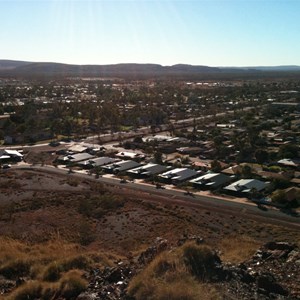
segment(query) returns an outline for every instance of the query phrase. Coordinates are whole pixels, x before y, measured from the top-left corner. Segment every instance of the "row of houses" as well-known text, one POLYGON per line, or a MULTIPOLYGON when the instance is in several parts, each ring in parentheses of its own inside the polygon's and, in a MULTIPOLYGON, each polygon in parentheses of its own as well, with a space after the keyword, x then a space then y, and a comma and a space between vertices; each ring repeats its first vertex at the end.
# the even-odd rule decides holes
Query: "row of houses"
MULTIPOLYGON (((61 162, 68 162, 81 168, 88 169, 96 168, 100 169, 104 172, 114 174, 118 174, 122 173, 134 178, 151 178, 164 183, 178 185, 178 184, 187 183, 191 184, 195 189, 209 190, 213 190, 222 188, 224 191, 240 195, 247 195, 254 191, 260 192, 268 186, 268 183, 255 179, 247 179, 235 180, 238 178, 234 175, 230 175, 219 173, 209 172, 205 173, 201 171, 186 167, 178 168, 152 163, 145 163, 143 164, 134 160, 127 160, 121 159, 122 154, 118 155, 115 157, 96 157, 88 153, 76 153, 78 154, 68 155, 61 158, 61 162)), ((129 156, 124 153, 125 158, 129 156)))

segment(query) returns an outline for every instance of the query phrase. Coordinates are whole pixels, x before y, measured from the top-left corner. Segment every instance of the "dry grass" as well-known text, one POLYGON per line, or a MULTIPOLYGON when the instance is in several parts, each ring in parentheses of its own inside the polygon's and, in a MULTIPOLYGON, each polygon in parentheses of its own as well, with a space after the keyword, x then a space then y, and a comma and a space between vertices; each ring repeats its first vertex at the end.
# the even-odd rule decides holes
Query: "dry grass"
POLYGON ((91 267, 112 266, 113 264, 110 259, 116 259, 110 255, 109 259, 105 254, 90 251, 78 245, 65 242, 59 238, 45 243, 31 245, 7 238, 0 237, 0 274, 6 278, 15 280, 19 277, 25 277, 31 280, 16 289, 4 299, 15 299, 19 300, 26 299, 52 299, 56 295, 69 298, 74 297, 87 287, 87 283, 82 277, 83 272, 90 270, 91 267))
POLYGON ((74 299, 82 292, 86 289, 88 284, 87 281, 82 278, 82 273, 77 270, 72 270, 64 275, 58 282, 52 283, 42 282, 35 280, 29 281, 19 287, 10 294, 7 298, 9 300, 27 300, 42 299, 46 300, 62 298, 63 299, 74 299))
POLYGON ((251 258, 259 247, 261 245, 258 241, 251 238, 247 236, 230 236, 232 237, 223 238, 218 245, 219 250, 220 248, 221 254, 221 259, 225 262, 229 262, 235 264, 240 263, 251 258))
POLYGON ((138 300, 158 300, 196 300, 201 299, 205 300, 220 299, 220 296, 213 286, 197 279, 191 271, 189 266, 186 263, 186 255, 187 249, 194 249, 202 254, 202 253, 207 254, 210 250, 206 247, 198 246, 194 244, 188 244, 172 252, 163 252, 152 261, 148 267, 147 267, 131 281, 128 289, 129 295, 133 296, 138 300))

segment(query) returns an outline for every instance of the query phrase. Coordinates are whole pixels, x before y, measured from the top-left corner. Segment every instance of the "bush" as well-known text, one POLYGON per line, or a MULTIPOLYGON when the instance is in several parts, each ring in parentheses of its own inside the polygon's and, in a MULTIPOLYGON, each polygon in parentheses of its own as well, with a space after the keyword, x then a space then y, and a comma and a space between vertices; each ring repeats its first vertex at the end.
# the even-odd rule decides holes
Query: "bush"
POLYGON ((0 274, 9 279, 17 279, 18 277, 22 277, 27 275, 28 273, 29 275, 30 267, 30 262, 26 260, 20 259, 15 259, 17 260, 12 260, 7 263, 0 268, 0 274))
POLYGON ((225 238, 220 242, 218 246, 221 251, 221 257, 222 261, 228 262, 236 264, 241 263, 245 261, 250 259, 255 253, 260 244, 259 242, 247 236, 243 236, 240 235, 236 236, 229 236, 225 238))
POLYGON ((67 183, 69 185, 73 187, 77 187, 79 185, 79 181, 77 179, 73 178, 68 178, 67 183))
POLYGON ((196 300, 200 299, 207 300, 220 299, 218 292, 210 285, 199 282, 192 272, 197 273, 197 266, 209 268, 211 266, 215 267, 216 262, 218 258, 208 247, 198 246, 193 243, 183 245, 181 248, 171 252, 163 252, 158 256, 139 274, 130 281, 128 288, 128 295, 137 300, 196 300))
POLYGON ((215 272, 215 268, 218 263, 220 263, 220 260, 216 254, 212 252, 210 248, 206 246, 200 246, 193 243, 189 243, 183 246, 183 260, 186 266, 192 275, 202 280, 209 280, 213 276, 215 272))
POLYGON ((63 266, 63 265, 55 261, 48 265, 45 270, 42 279, 43 277, 43 280, 52 282, 57 281, 60 277, 62 272, 64 271, 63 266))
POLYGON ((60 292, 61 296, 67 298, 65 299, 75 298, 82 292, 87 288, 87 281, 82 278, 80 272, 77 270, 73 270, 67 273, 66 273, 60 281, 60 292))
POLYGON ((95 235, 94 235, 92 226, 88 223, 88 222, 84 221, 80 223, 79 232, 79 243, 84 246, 86 246, 88 245, 95 240, 95 235))
POLYGON ((166 285, 159 285, 155 293, 153 299, 158 300, 196 300, 200 299, 203 300, 208 299, 215 300, 219 298, 216 292, 212 293, 212 289, 202 285, 195 281, 191 280, 178 280, 174 282, 170 283, 166 285))
POLYGON ((21 286, 13 292, 10 298, 10 299, 17 300, 31 300, 40 299, 42 295, 42 286, 39 282, 35 281, 30 281, 21 286))
POLYGON ((124 205, 124 200, 119 197, 106 193, 106 194, 101 195, 94 197, 88 197, 84 199, 80 199, 79 203, 78 204, 78 212, 85 216, 90 217, 94 217, 99 218, 103 216, 106 212, 118 209, 124 205))
POLYGON ((65 260, 56 261, 49 264, 46 268, 43 275, 43 280, 52 282, 56 281, 61 278, 61 276, 62 272, 66 272, 75 269, 87 270, 92 264, 93 263, 92 259, 91 259, 86 256, 82 255, 78 255, 67 259, 65 260))
POLYGON ((85 270, 89 268, 92 264, 93 263, 92 259, 84 255, 77 255, 79 256, 75 256, 68 259, 64 262, 63 263, 63 267, 65 271, 68 271, 72 269, 78 269, 85 270))

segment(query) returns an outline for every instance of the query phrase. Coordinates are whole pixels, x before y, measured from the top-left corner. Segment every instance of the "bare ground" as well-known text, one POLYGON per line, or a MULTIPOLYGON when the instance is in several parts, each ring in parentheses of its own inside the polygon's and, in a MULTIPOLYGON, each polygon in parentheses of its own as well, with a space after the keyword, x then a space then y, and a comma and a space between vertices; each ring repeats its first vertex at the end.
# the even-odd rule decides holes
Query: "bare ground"
POLYGON ((277 240, 300 243, 300 233, 290 228, 262 223, 259 219, 248 219, 245 215, 205 209, 189 203, 156 195, 149 195, 148 193, 133 191, 126 188, 104 187, 100 184, 63 175, 44 174, 40 172, 19 170, 10 170, 0 174, 0 234, 32 242, 45 241, 59 234, 68 240, 78 242, 80 231, 85 230, 92 235, 91 242, 88 247, 95 249, 99 248, 126 256, 130 256, 132 252, 137 252, 147 247, 158 236, 165 238, 174 243, 184 234, 189 234, 203 237, 209 244, 215 245, 229 236, 247 237, 262 243, 272 240, 277 240), (124 202, 122 206, 116 209, 109 210, 97 217, 84 215, 79 211, 78 206, 81 201, 100 194, 107 193, 111 195, 118 195, 124 202))

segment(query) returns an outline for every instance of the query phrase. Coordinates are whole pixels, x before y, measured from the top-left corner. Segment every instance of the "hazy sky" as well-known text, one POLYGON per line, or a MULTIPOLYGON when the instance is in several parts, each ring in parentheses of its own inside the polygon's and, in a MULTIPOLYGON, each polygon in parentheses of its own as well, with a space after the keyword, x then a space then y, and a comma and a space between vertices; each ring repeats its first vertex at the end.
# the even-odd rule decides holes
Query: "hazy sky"
POLYGON ((216 66, 244 66, 300 64, 300 0, 196 0, 192 1, 186 0, 169 1, 165 0, 56 0, 0 0, 0 59, 58 62, 81 64, 141 63, 154 63, 169 65, 180 63, 216 66))

